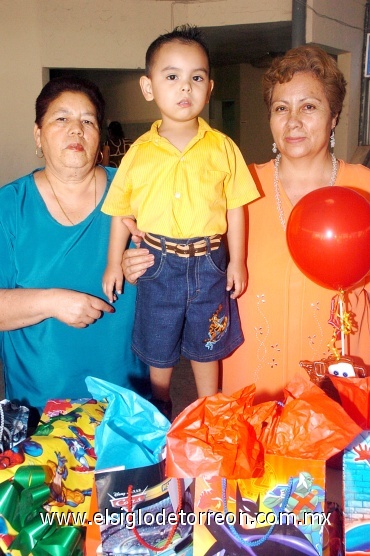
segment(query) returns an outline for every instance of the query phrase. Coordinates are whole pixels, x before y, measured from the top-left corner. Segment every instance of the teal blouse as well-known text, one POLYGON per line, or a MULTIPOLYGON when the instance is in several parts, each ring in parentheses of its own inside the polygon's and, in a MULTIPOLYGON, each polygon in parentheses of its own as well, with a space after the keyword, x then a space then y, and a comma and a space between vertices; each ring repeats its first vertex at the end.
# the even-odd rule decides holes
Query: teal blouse
MULTIPOLYGON (((84 329, 71 327, 53 318, 46 319, 40 323, 0 334, 1 358, 3 362, 6 396, 42 410, 47 400, 53 398, 70 398, 75 399, 89 396, 85 383, 86 376, 94 376, 133 390, 146 397, 149 392, 148 368, 131 352, 131 340, 136 292, 136 288, 126 283, 122 294, 114 305, 115 313, 111 314, 105 313, 98 321, 84 329)), ((74 226, 63 226, 51 216, 36 186, 32 173, 0 188, 0 288, 64 288, 85 292, 105 299, 101 284, 106 263, 110 224, 110 217, 100 211, 101 205, 117 169, 105 168, 107 175, 107 188, 102 200, 91 214, 82 222, 74 226)))

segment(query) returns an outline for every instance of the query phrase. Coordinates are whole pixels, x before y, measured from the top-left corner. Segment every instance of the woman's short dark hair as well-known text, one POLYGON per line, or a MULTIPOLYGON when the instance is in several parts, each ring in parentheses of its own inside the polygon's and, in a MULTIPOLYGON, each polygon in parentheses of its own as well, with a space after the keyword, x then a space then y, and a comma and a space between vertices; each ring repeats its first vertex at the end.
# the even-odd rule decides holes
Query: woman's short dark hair
POLYGON ((42 127, 43 119, 51 103, 62 94, 65 92, 73 92, 85 94, 94 106, 96 110, 97 119, 100 131, 103 127, 105 108, 105 102, 99 87, 91 81, 85 78, 74 76, 62 76, 50 80, 43 88, 36 100, 36 117, 35 122, 40 128, 42 127))
POLYGON ((296 73, 301 72, 311 73, 322 83, 330 108, 332 117, 338 115, 337 122, 342 109, 346 91, 346 82, 343 74, 339 69, 336 62, 331 56, 318 46, 312 45, 303 45, 290 50, 283 56, 274 59, 271 66, 264 75, 262 84, 264 101, 267 106, 270 117, 271 113, 272 96, 274 88, 277 83, 286 83, 290 81, 296 73))

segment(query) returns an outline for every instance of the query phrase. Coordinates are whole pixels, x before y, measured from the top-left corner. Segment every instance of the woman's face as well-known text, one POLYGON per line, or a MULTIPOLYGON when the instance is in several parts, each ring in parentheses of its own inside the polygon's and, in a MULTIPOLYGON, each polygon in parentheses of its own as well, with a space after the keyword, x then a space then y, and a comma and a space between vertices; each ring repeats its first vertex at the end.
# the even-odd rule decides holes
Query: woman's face
POLYGON ((314 156, 320 152, 327 151, 329 147, 329 140, 331 129, 335 127, 336 117, 332 117, 329 104, 322 83, 311 73, 305 72, 295 74, 289 82, 275 85, 272 96, 270 124, 273 137, 279 150, 283 155, 291 158, 308 157, 314 156))
POLYGON ((90 169, 95 164, 100 138, 100 132, 95 107, 85 94, 76 92, 65 92, 51 102, 43 119, 41 128, 35 125, 34 134, 37 147, 41 147, 44 153, 46 165, 53 167, 55 172, 62 172, 66 170, 90 169))

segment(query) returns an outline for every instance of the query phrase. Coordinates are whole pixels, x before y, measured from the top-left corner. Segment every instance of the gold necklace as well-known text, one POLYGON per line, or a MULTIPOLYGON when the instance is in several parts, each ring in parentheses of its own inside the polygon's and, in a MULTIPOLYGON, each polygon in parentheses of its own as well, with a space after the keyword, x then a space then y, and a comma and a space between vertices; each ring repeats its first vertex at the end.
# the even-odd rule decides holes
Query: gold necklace
MULTIPOLYGON (((280 152, 276 157, 274 161, 274 181, 273 183, 276 206, 280 222, 284 230, 286 230, 286 222, 279 189, 279 167, 281 156, 280 152)), ((338 162, 334 154, 330 152, 332 161, 332 169, 330 181, 328 185, 333 186, 336 180, 338 169, 338 162)))
MULTIPOLYGON (((49 184, 56 201, 66 219, 70 222, 70 224, 74 226, 75 224, 70 218, 63 208, 61 204, 57 195, 56 194, 52 184, 49 179, 45 171, 44 170, 44 174, 46 179, 49 184)), ((89 183, 90 186, 90 184, 93 178, 94 178, 94 197, 95 205, 94 209, 97 205, 97 192, 96 173, 96 169, 94 169, 94 173, 89 183)))

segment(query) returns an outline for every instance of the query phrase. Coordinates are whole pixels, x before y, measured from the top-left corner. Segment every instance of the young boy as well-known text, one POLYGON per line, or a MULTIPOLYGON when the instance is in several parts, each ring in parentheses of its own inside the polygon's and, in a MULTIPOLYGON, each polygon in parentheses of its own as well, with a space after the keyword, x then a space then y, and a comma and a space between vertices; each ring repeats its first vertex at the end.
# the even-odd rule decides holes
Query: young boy
POLYGON ((103 289, 111 303, 122 290, 122 256, 127 246, 129 231, 121 218, 125 216, 135 219, 139 229, 145 232, 144 245, 154 256, 154 263, 138 281, 136 312, 132 346, 137 356, 149 365, 154 404, 167 416, 171 415, 170 384, 172 371, 181 354, 190 359, 199 397, 212 395, 218 392, 218 362, 244 342, 237 310, 236 299, 246 287, 244 206, 259 195, 238 147, 225 135, 211 128, 198 116, 209 100, 213 87, 210 72, 209 52, 197 28, 185 25, 157 38, 149 47, 146 56, 146 75, 140 78, 141 91, 147 101, 155 101, 163 118, 154 123, 150 129, 133 144, 123 159, 101 210, 113 216, 107 266, 103 279, 103 289))

